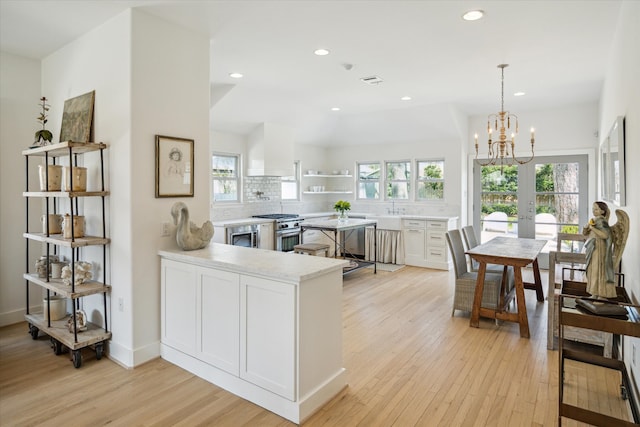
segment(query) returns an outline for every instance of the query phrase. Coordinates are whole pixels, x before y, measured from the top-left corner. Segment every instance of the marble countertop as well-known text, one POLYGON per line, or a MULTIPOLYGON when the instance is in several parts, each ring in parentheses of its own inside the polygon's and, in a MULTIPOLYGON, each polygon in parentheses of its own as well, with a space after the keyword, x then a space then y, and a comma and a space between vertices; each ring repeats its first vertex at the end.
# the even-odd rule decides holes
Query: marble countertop
MULTIPOLYGON (((402 214, 398 215, 384 214, 379 214, 348 212, 349 218, 355 218, 363 219, 373 217, 398 217, 402 219, 431 220, 441 220, 458 219, 457 216, 416 215, 412 214, 402 214)), ((273 219, 257 218, 250 217, 252 218, 241 218, 221 220, 212 222, 215 227, 224 227, 264 223, 273 222, 273 219)), ((336 216, 337 212, 329 211, 327 212, 305 213, 300 215, 300 217, 308 221, 315 218, 331 216, 336 216)))
POLYGON ((320 220, 316 220, 310 219, 306 220, 301 224, 303 228, 306 227, 340 231, 345 230, 356 228, 360 228, 368 226, 377 224, 376 220, 359 219, 355 218, 350 218, 346 221, 341 223, 339 219, 320 220))
POLYGON ((193 251, 183 251, 179 249, 167 250, 162 250, 157 253, 164 258, 212 268, 216 268, 237 273, 254 275, 292 283, 294 284, 317 277, 321 276, 332 271, 341 270, 350 264, 346 260, 251 248, 216 243, 212 243, 206 248, 193 251))

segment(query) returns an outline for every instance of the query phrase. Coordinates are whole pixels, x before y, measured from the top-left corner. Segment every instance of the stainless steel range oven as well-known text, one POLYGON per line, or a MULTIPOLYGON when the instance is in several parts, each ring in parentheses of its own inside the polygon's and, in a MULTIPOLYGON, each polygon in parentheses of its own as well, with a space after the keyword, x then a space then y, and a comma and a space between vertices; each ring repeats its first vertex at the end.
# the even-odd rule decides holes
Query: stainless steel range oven
POLYGON ((303 221, 297 214, 267 214, 265 215, 255 215, 256 218, 261 218, 274 219, 276 223, 275 230, 275 247, 277 251, 292 252, 295 245, 299 244, 301 240, 301 233, 300 222, 303 221))

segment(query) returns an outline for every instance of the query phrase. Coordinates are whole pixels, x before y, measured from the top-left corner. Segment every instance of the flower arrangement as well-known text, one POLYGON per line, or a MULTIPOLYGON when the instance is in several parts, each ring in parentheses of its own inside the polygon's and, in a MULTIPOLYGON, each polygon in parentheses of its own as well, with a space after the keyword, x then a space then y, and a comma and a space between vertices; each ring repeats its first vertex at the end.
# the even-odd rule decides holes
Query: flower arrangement
POLYGON ((46 145, 51 143, 53 136, 50 131, 45 129, 45 126, 47 122, 47 113, 49 110, 50 106, 47 102, 46 97, 41 97, 40 100, 42 110, 37 119, 42 125, 42 129, 35 132, 35 145, 46 145))
POLYGON ((340 200, 335 203, 334 208, 334 209, 342 215, 347 211, 351 209, 351 206, 349 202, 340 200))

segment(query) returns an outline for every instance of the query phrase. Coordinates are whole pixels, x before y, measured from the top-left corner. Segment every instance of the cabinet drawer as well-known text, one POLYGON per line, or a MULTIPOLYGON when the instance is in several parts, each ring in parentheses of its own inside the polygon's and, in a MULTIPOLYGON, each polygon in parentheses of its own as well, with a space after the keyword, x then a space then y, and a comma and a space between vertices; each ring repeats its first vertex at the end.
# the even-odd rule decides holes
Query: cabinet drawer
POLYGON ((427 243, 428 247, 444 247, 445 245, 445 234, 439 231, 427 231, 427 243))
POLYGON ((408 229, 425 229, 426 227, 426 221, 420 220, 412 220, 406 219, 404 220, 403 221, 403 228, 408 229))
POLYGON ((446 231, 447 227, 446 226, 446 222, 440 221, 427 221, 427 228, 431 230, 437 230, 446 231))
POLYGON ((442 247, 442 248, 437 247, 433 248, 429 247, 431 248, 427 248, 427 261, 446 262, 447 260, 447 248, 442 247))

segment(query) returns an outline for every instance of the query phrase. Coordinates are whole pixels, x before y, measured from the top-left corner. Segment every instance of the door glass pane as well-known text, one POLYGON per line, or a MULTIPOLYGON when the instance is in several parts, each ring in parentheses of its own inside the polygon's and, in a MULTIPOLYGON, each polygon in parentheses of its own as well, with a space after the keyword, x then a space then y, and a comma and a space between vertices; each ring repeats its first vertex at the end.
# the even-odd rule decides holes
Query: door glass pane
POLYGON ((485 166, 481 168, 481 242, 485 242, 498 235, 513 237, 517 237, 518 231, 517 221, 518 215, 518 165, 509 166, 485 166))
POLYGON ((568 163, 548 163, 535 165, 536 192, 535 196, 536 204, 535 229, 535 238, 548 240, 550 244, 544 250, 554 250, 557 246, 556 242, 558 233, 577 233, 579 228, 579 165, 576 161, 568 163))

